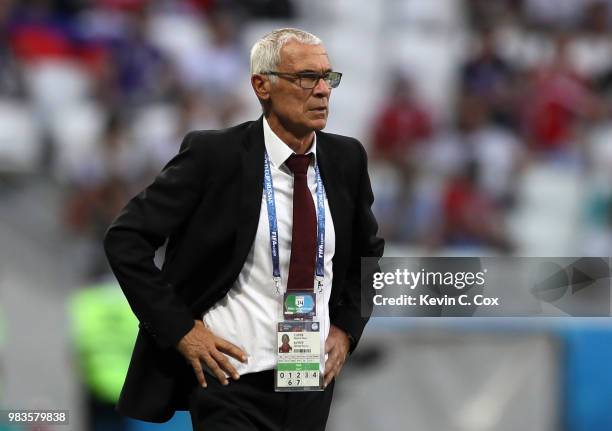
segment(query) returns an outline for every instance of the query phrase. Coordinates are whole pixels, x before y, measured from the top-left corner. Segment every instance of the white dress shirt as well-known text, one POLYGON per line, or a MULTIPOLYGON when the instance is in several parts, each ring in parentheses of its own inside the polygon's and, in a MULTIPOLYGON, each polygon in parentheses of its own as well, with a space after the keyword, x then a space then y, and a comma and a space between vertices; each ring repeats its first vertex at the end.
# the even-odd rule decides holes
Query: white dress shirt
MULTIPOLYGON (((276 291, 272 277, 272 264, 267 207, 265 199, 265 189, 262 193, 261 205, 256 237, 242 269, 237 279, 227 295, 203 315, 203 321, 216 335, 231 342, 244 350, 248 356, 248 364, 243 364, 231 357, 230 360, 240 375, 275 368, 278 349, 276 331, 277 323, 282 320, 282 295, 286 290, 289 270, 292 236, 293 186, 294 180, 293 175, 284 163, 294 152, 272 131, 264 116, 263 123, 265 145, 270 161, 275 197, 279 242, 279 260, 282 284, 280 296, 276 291)), ((326 196, 325 201, 325 245, 323 293, 317 295, 317 317, 321 324, 321 346, 329 333, 330 324, 328 303, 330 298, 332 279, 332 260, 335 250, 335 232, 326 196)), ((314 166, 311 162, 307 172, 308 186, 312 196, 316 212, 316 184, 314 166)), ((314 153, 316 162, 316 135, 311 147, 307 153, 314 153)), ((263 159, 260 168, 263 170, 263 159)))

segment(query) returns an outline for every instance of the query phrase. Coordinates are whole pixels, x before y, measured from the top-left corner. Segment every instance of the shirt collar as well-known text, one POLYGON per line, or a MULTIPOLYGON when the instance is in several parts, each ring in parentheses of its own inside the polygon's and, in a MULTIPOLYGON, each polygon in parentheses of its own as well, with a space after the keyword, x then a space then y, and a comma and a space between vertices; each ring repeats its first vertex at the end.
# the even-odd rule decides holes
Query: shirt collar
MULTIPOLYGON (((272 164, 276 167, 279 167, 295 152, 278 137, 270 127, 264 115, 263 119, 264 139, 266 150, 272 164)), ((312 144, 306 154, 313 153, 314 158, 316 161, 316 132, 312 144)))

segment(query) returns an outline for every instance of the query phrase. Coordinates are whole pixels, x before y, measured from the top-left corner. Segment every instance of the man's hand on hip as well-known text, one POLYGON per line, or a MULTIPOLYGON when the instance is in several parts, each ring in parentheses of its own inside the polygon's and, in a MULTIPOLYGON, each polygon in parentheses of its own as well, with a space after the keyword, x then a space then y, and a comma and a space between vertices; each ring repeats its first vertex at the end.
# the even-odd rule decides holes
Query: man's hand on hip
POLYGON ((191 365, 201 386, 206 387, 207 385, 203 369, 202 362, 206 364, 220 382, 224 385, 228 384, 226 373, 235 380, 239 379, 239 374, 231 364, 226 355, 228 355, 243 363, 247 363, 247 356, 245 352, 233 344, 213 334, 204 324, 201 320, 195 320, 195 325, 180 341, 176 347, 191 365))
POLYGON ((324 386, 327 386, 332 380, 334 378, 338 376, 347 358, 350 346, 350 341, 347 334, 342 330, 334 325, 331 325, 328 337, 325 343, 325 351, 328 355, 325 366, 324 382, 324 386))

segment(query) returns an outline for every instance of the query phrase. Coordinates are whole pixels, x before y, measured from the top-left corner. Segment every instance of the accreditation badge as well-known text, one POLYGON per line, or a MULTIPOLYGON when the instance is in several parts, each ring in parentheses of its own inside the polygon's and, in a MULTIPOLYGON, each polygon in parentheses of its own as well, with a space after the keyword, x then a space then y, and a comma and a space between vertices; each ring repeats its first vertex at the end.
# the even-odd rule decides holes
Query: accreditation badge
POLYGON ((313 320, 316 315, 316 294, 312 291, 288 291, 283 296, 283 314, 284 320, 313 320))
POLYGON ((324 354, 322 356, 320 322, 311 320, 303 320, 301 321, 287 321, 279 322, 277 326, 277 345, 278 349, 277 364, 275 372, 275 390, 280 392, 299 391, 318 391, 323 390, 322 364, 324 363, 324 354))

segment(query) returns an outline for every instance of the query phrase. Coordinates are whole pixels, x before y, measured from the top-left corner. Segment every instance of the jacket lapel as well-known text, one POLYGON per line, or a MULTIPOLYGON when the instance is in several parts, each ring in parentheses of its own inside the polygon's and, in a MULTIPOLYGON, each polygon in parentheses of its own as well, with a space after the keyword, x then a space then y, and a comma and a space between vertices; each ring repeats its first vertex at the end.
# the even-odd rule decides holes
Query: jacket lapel
POLYGON ((263 189, 263 177, 265 144, 264 143, 262 117, 251 124, 241 145, 241 158, 242 178, 238 220, 237 241, 235 251, 236 255, 232 261, 235 266, 234 271, 237 276, 245 261, 255 237, 259 220, 260 211, 263 189))

